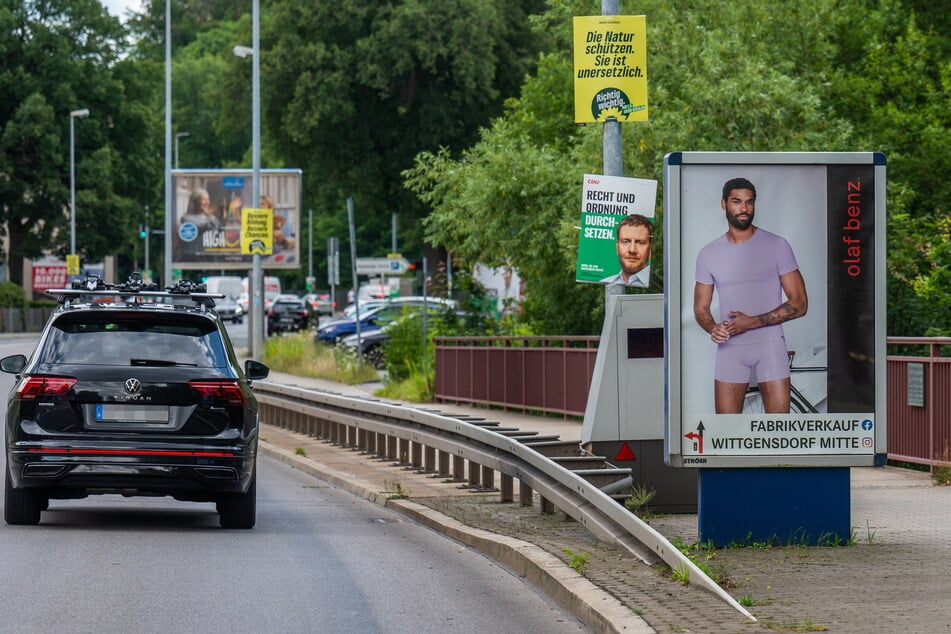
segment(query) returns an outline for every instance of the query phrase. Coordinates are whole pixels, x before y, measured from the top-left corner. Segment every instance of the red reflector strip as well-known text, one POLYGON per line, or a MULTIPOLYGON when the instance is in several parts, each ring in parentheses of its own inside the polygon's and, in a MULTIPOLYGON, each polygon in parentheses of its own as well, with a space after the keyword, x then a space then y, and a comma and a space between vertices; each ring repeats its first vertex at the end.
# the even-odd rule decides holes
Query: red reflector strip
POLYGON ((148 456, 226 457, 234 457, 236 453, 228 451, 194 451, 172 450, 137 450, 115 449, 93 449, 71 448, 29 448, 27 453, 51 454, 94 455, 148 456))

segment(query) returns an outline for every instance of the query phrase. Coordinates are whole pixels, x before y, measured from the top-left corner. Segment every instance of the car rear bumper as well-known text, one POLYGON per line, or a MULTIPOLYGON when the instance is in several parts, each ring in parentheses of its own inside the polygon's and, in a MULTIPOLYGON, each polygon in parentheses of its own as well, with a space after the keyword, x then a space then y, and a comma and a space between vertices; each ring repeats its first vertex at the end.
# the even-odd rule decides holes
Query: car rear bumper
POLYGON ((61 447, 37 445, 7 451, 7 457, 13 488, 40 488, 49 490, 53 497, 74 497, 94 493, 121 493, 127 495, 170 495, 183 498, 212 500, 221 493, 242 493, 247 491, 254 469, 256 455, 253 448, 169 448, 61 447))

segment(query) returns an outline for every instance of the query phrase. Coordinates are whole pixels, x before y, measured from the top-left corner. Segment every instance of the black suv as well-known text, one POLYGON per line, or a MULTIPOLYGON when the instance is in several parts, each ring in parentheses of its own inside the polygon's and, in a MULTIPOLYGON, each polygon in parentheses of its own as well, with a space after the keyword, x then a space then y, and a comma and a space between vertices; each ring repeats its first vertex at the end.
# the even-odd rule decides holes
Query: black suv
POLYGON ((18 376, 9 398, 6 423, 6 459, 4 518, 8 524, 37 524, 50 499, 83 498, 90 494, 167 495, 179 500, 216 502, 221 526, 228 528, 253 528, 256 517, 256 455, 258 439, 258 411, 249 381, 267 377, 269 368, 249 359, 242 370, 225 329, 213 307, 216 296, 204 293, 205 287, 185 282, 161 292, 133 276, 125 285, 115 286, 90 277, 70 289, 51 290, 61 304, 50 318, 30 359, 18 354, 0 359, 0 369, 18 376))
POLYGON ((267 312, 267 332, 269 336, 276 333, 301 331, 307 328, 309 316, 305 302, 301 299, 294 297, 278 297, 271 305, 267 312))

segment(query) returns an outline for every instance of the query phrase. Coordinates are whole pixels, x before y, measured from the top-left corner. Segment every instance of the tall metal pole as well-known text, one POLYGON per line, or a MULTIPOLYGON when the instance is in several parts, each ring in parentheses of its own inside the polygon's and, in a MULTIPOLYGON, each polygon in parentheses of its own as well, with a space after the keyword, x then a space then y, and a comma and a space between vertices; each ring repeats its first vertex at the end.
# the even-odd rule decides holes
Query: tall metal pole
POLYGON ((397 216, 396 212, 392 212, 391 217, 391 235, 392 233, 391 242, 391 253, 398 253, 397 248, 397 216))
MULTIPOLYGON (((261 55, 260 40, 260 21, 259 0, 253 0, 252 5, 252 101, 252 204, 257 208, 260 204, 261 193, 260 182, 260 59, 261 55)), ((252 257, 252 317, 251 322, 253 329, 251 355, 260 358, 263 353, 264 324, 264 296, 262 262, 260 254, 256 253, 252 257)))
POLYGON ((313 279, 313 210, 311 207, 308 211, 309 215, 308 224, 308 278, 309 280, 313 279))
MULTIPOLYGON (((614 118, 603 122, 603 174, 610 176, 623 176, 622 151, 622 138, 620 122, 614 118)), ((619 15, 619 0, 602 0, 602 15, 619 15)), ((622 285, 608 284, 605 288, 605 302, 609 295, 624 294, 625 290, 622 285)))
MULTIPOLYGON (((350 242, 351 266, 353 286, 357 294, 354 300, 355 310, 355 322, 357 341, 360 341, 361 333, 360 320, 359 287, 357 281, 357 254, 355 232, 355 222, 354 205, 352 197, 348 197, 347 201, 348 219, 350 242)), ((361 346, 358 344, 358 367, 362 372, 363 360, 361 346)))
POLYGON ((76 255, 76 245, 75 234, 76 233, 75 220, 75 119, 89 117, 89 109, 77 109, 70 112, 70 218, 70 255, 76 255))
POLYGON ((69 254, 74 255, 76 251, 75 246, 75 142, 74 138, 75 118, 71 114, 70 119, 70 247, 69 254))
POLYGON ((166 0, 165 13, 165 56, 166 60, 165 77, 165 169, 164 208, 165 212, 164 227, 164 258, 162 282, 166 286, 172 286, 172 252, 173 222, 171 206, 172 198, 171 168, 172 162, 172 118, 171 97, 172 93, 171 42, 171 0, 166 0))
POLYGON ((144 239, 144 246, 145 250, 144 255, 144 270, 150 271, 149 250, 149 238, 151 231, 148 214, 148 204, 145 208, 144 228, 145 232, 144 239))

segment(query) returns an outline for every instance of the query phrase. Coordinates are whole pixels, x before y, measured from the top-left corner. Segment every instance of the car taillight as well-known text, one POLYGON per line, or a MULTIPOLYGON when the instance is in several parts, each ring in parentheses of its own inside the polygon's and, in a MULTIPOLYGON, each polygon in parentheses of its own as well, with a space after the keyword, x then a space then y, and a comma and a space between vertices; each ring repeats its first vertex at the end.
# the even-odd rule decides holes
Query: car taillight
POLYGON ((63 395, 69 391, 78 380, 71 377, 52 377, 32 376, 23 381, 17 389, 17 393, 20 399, 31 400, 46 396, 59 396, 63 395))
POLYGON ((238 405, 243 406, 245 403, 245 396, 236 381, 214 381, 194 380, 189 382, 189 386, 198 392, 203 399, 208 398, 212 399, 216 404, 231 405, 238 405))

